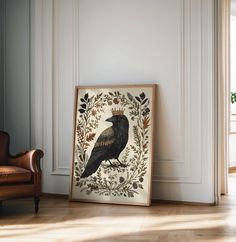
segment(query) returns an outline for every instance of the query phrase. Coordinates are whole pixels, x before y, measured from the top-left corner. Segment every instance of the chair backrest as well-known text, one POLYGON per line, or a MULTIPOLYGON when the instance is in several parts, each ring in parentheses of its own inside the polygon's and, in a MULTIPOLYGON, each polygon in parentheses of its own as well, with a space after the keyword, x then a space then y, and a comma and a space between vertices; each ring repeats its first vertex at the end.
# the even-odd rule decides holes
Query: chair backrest
POLYGON ((9 153, 9 146, 10 138, 8 134, 8 133, 1 131, 0 132, 0 165, 3 165, 7 163, 7 161, 9 153))

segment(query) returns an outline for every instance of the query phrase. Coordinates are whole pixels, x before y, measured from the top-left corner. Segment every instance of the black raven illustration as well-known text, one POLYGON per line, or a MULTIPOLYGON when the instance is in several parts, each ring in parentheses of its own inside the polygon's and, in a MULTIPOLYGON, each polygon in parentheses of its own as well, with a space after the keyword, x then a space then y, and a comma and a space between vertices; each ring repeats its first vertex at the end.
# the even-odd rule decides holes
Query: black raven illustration
POLYGON ((112 166, 110 159, 116 159, 119 163, 120 166, 126 166, 120 162, 118 158, 120 154, 125 147, 127 143, 128 139, 129 123, 127 118, 120 110, 117 115, 115 115, 105 120, 112 123, 113 125, 102 132, 98 138, 91 153, 91 155, 87 163, 84 171, 81 176, 82 179, 89 176, 96 172, 103 160, 104 161, 109 161, 112 166))

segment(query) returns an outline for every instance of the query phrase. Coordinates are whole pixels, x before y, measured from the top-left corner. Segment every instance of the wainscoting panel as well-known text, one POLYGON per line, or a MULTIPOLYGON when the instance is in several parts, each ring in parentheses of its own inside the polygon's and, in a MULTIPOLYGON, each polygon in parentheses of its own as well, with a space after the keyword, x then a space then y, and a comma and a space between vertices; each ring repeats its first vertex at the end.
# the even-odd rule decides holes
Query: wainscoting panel
POLYGON ((35 43, 42 48, 43 55, 35 53, 36 68, 35 77, 39 82, 41 93, 35 101, 35 108, 41 110, 41 124, 33 117, 35 121, 35 133, 39 133, 40 127, 43 129, 42 136, 35 137, 35 143, 39 140, 46 153, 44 161, 44 192, 68 193, 69 177, 68 177, 72 154, 73 100, 73 89, 75 84, 88 85, 154 83, 158 84, 158 93, 156 109, 157 117, 157 129, 155 141, 155 156, 153 170, 153 198, 158 199, 214 203, 213 184, 213 78, 213 0, 150 0, 146 1, 138 0, 121 0, 117 1, 103 0, 41 0, 35 2, 35 26, 43 32, 41 42, 35 43), (41 99, 43 106, 38 105, 41 99))
POLYGON ((75 36, 74 27, 76 8, 75 1, 53 0, 34 1, 35 19, 35 26, 43 31, 38 33, 35 28, 34 33, 35 45, 41 47, 42 55, 35 49, 34 57, 35 61, 35 70, 34 74, 35 82, 33 86, 33 91, 36 95, 38 99, 32 100, 35 109, 32 112, 33 125, 35 132, 32 139, 37 147, 42 147, 45 153, 43 164, 43 173, 44 181, 43 188, 44 192, 55 193, 68 193, 69 183, 70 168, 72 157, 72 136, 74 96, 74 87, 77 82, 76 77, 77 67, 74 68, 77 58, 74 45, 76 40, 75 36), (39 114, 36 109, 39 109, 39 114))

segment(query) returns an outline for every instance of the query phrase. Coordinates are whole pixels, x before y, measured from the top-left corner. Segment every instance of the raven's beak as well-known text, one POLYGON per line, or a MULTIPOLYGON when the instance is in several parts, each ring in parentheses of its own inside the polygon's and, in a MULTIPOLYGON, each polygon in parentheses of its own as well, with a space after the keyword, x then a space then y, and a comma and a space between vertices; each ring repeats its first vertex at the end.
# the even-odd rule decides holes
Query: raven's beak
POLYGON ((111 117, 107 119, 104 121, 110 122, 114 122, 114 117, 111 117))

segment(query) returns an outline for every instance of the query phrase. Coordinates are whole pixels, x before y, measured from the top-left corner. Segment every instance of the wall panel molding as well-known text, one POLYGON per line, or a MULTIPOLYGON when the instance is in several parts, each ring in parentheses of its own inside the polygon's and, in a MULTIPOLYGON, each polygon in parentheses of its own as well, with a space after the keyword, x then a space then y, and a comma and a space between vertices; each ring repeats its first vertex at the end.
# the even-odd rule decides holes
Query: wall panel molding
MULTIPOLYGON (((65 110, 73 107, 74 86, 78 84, 80 78, 80 84, 106 84, 108 79, 117 81, 125 76, 128 81, 133 79, 137 73, 143 77, 139 80, 161 77, 160 85, 165 85, 164 95, 172 85, 176 88, 175 93, 176 102, 174 108, 178 116, 175 124, 171 119, 172 128, 176 128, 180 137, 174 137, 174 143, 181 149, 163 148, 163 144, 168 144, 169 140, 160 140, 163 150, 156 152, 153 170, 153 198, 169 200, 208 202, 213 201, 213 195, 211 190, 213 182, 213 114, 214 86, 212 74, 213 68, 213 0, 179 0, 170 6, 171 0, 159 0, 148 3, 138 0, 135 11, 132 7, 131 1, 120 1, 118 6, 106 0, 95 1, 77 0, 37 0, 35 8, 35 46, 35 81, 33 88, 35 93, 33 121, 33 125, 35 132, 34 143, 45 150, 43 166, 44 184, 44 192, 68 193, 69 175, 72 153, 72 136, 73 122, 65 117, 65 113, 72 119, 73 109, 65 110), (173 54, 173 74, 166 73, 158 68, 163 67, 167 71, 169 62, 162 63, 161 58, 168 51, 152 54, 157 50, 162 51, 161 46, 175 47, 176 42, 177 49, 173 54), (176 21, 172 31, 162 29, 159 20, 166 20, 165 15, 158 8, 169 9, 171 21, 176 21), (137 54, 137 58, 144 55, 144 61, 136 61, 133 56, 137 54), (133 41, 137 36, 141 38, 133 46, 128 43, 133 41), (125 11, 117 23, 119 16, 117 8, 125 11), (164 42, 169 35, 175 38, 168 43, 164 42), (158 13, 151 13, 150 5, 154 7, 158 13), (138 35, 142 30, 147 36, 138 35), (155 41, 150 41, 147 37, 154 37, 155 41), (144 17, 140 23, 140 13, 144 17), (67 106, 62 102, 66 99, 67 106), (153 66, 149 68, 150 60, 153 66), (167 36, 160 39, 160 35, 167 36), (143 70, 139 74, 140 66, 143 70), (147 31, 146 25, 151 28, 147 31), (140 45, 145 50, 140 50, 140 45)), ((171 102, 166 97, 168 106, 171 102)), ((161 118, 161 123, 167 121, 161 118)))
POLYGON ((190 152, 185 156, 190 162, 190 177, 187 179, 183 178, 163 177, 162 179, 154 175, 153 180, 157 185, 158 189, 153 192, 158 197, 165 199, 170 199, 170 197, 164 190, 166 189, 173 192, 171 200, 190 200, 194 199, 194 192, 199 191, 204 198, 204 189, 208 186, 210 193, 205 195, 206 198, 201 200, 213 200, 213 182, 214 172, 213 165, 214 161, 213 156, 213 114, 212 105, 214 98, 213 69, 213 31, 212 27, 213 21, 213 1, 210 0, 206 1, 203 0, 199 1, 184 0, 185 8, 190 15, 189 21, 184 21, 188 28, 188 33, 184 41, 185 51, 185 65, 187 64, 184 75, 192 80, 188 83, 192 86, 187 88, 188 98, 186 104, 185 103, 188 117, 185 125, 186 135, 186 142, 189 143, 187 150, 190 152), (191 192, 189 196, 180 192, 180 186, 182 190, 188 189, 191 185, 191 192), (195 98, 191 100, 191 96, 195 93, 195 98), (199 132, 193 134, 194 130, 199 132))
MULTIPOLYGON (((68 98, 65 93, 67 87, 62 85, 65 83, 65 79, 67 79, 66 84, 70 89, 70 97, 74 96, 72 92, 74 84, 71 75, 72 70, 71 68, 72 66, 68 57, 67 52, 73 53, 70 49, 72 45, 71 40, 71 30, 66 26, 72 26, 72 8, 68 7, 65 1, 55 1, 55 0, 51 3, 53 4, 52 11, 52 40, 53 44, 52 46, 53 50, 52 59, 53 66, 52 83, 53 111, 53 120, 52 124, 53 134, 53 159, 52 174, 59 175, 69 175, 70 170, 70 166, 65 165, 65 157, 62 158, 60 154, 60 150, 64 148, 61 145, 61 138, 60 132, 64 132, 64 127, 61 127, 61 121, 68 115, 72 116, 71 112, 66 113, 67 110, 63 109, 63 105, 60 105, 61 101, 68 98), (63 27, 63 24, 68 25, 63 27), (66 38, 66 40, 62 38, 66 38)), ((68 111, 72 109, 69 106, 68 111)), ((67 155, 67 159, 69 159, 68 154, 67 155)))
MULTIPOLYGON (((193 36, 192 35, 191 28, 195 27, 195 21, 192 21, 193 16, 191 11, 192 9, 191 1, 179 0, 177 9, 178 13, 178 29, 179 37, 178 35, 179 55, 179 64, 178 62, 179 76, 178 80, 179 86, 178 92, 179 98, 179 114, 180 112, 179 128, 181 131, 181 157, 157 157, 158 160, 154 160, 154 174, 153 181, 159 181, 164 182, 170 179, 174 182, 180 182, 186 180, 187 178, 191 178, 191 156, 190 152, 191 126, 191 62, 191 45, 193 36)), ((188 182, 192 182, 191 180, 188 182)))
MULTIPOLYGON (((35 104, 39 110, 43 110, 40 115, 43 123, 44 133, 40 146, 47 150, 51 161, 51 175, 64 175, 68 176, 70 173, 70 165, 72 153, 72 129, 69 128, 72 126, 74 86, 78 83, 78 30, 74 30, 79 26, 74 22, 78 20, 78 0, 68 1, 59 0, 57 1, 50 0, 48 1, 41 1, 41 4, 37 3, 38 8, 34 8, 39 12, 34 16, 39 18, 39 14, 44 19, 38 28, 41 29, 41 33, 43 37, 41 47, 43 54, 37 53, 43 64, 41 70, 36 75, 43 73, 42 77, 38 76, 37 80, 41 79, 45 82, 39 81, 35 85, 41 92, 35 104), (40 107, 40 99, 44 103, 43 107, 40 107), (62 105, 65 101, 69 107, 62 105), (64 141, 65 137, 67 141, 65 145, 64 141), (40 87, 40 82, 42 83, 40 87)), ((40 66, 39 59, 36 68, 40 66)), ((35 130, 39 124, 34 124, 35 130)), ((38 118, 34 117, 34 121, 37 122, 38 118)), ((38 24, 41 21, 38 19, 38 24)), ((35 44, 40 45, 40 43, 35 44)))
POLYGON ((32 74, 34 82, 33 81, 32 90, 34 94, 33 99, 32 126, 34 131, 32 136, 33 146, 43 148, 45 155, 42 163, 43 167, 43 176, 44 180, 43 189, 44 192, 67 193, 69 186, 69 180, 72 152, 72 124, 74 97, 74 87, 78 82, 78 30, 74 31, 79 25, 74 21, 78 21, 78 0, 38 0, 33 2, 32 10, 35 29, 32 34, 34 41, 33 65, 34 69, 32 74))
POLYGON ((206 55, 211 49, 210 43, 212 36, 211 28, 210 24, 212 20, 212 15, 206 15, 206 7, 211 8, 210 1, 209 0, 206 6, 206 2, 200 1, 183 0, 180 6, 182 14, 182 32, 181 27, 179 32, 182 33, 182 38, 180 37, 181 64, 179 68, 183 71, 182 92, 181 94, 182 98, 181 106, 184 110, 181 122, 184 132, 184 161, 181 163, 174 161, 163 160, 163 162, 155 161, 154 164, 154 170, 153 181, 156 183, 169 183, 200 184, 202 183, 203 165, 202 165, 206 151, 205 145, 206 135, 206 130, 203 128, 208 121, 204 116, 206 112, 206 103, 210 104, 212 96, 208 96, 206 91, 211 91, 210 87, 207 84, 212 77, 208 76, 210 71, 205 68, 206 64, 210 68, 212 64, 212 60, 206 55))
POLYGON ((185 102, 185 90, 184 92, 185 84, 186 80, 184 74, 185 69, 184 60, 184 55, 185 53, 184 48, 185 26, 184 27, 185 22, 186 14, 184 10, 184 0, 177 0, 178 2, 178 6, 176 10, 177 11, 177 15, 178 37, 178 47, 179 54, 178 72, 179 70, 178 77, 178 84, 179 100, 179 104, 177 108, 178 108, 180 115, 178 122, 178 129, 180 130, 181 138, 180 136, 182 151, 181 149, 180 154, 179 156, 175 156, 171 154, 161 155, 160 155, 156 152, 155 156, 154 165, 157 164, 162 166, 162 165, 175 163, 177 166, 177 164, 181 165, 181 164, 186 162, 185 156, 184 152, 185 152, 184 146, 185 136, 185 129, 184 131, 185 123, 185 112, 184 108, 185 102))

